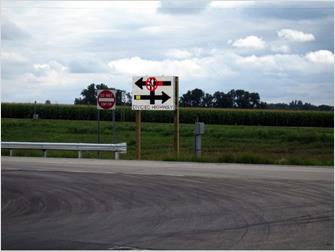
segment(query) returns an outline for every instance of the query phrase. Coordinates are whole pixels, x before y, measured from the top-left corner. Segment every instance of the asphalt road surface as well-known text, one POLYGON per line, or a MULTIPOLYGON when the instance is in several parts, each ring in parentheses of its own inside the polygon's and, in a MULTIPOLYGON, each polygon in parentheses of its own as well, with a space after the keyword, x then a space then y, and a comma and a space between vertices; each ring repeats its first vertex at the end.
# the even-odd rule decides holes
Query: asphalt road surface
POLYGON ((221 164, 138 161, 129 161, 70 159, 2 157, 2 210, 1 241, 2 249, 193 249, 334 249, 334 206, 333 183, 334 175, 332 167, 309 167, 221 164))

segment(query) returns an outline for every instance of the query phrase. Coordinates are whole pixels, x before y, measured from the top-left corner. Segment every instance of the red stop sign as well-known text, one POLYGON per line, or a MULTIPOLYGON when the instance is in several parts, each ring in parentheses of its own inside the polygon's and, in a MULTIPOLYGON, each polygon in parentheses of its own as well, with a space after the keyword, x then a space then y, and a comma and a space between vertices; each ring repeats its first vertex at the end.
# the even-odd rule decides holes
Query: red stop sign
POLYGON ((100 109, 105 110, 114 109, 115 107, 116 100, 114 92, 110 90, 98 90, 97 99, 97 108, 100 109))

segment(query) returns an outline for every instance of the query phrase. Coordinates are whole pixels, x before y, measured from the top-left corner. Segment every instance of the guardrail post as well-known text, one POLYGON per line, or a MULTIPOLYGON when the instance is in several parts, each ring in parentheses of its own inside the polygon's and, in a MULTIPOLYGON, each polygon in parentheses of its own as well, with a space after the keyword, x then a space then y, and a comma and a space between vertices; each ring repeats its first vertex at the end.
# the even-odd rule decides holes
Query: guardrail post
POLYGON ((82 151, 80 149, 78 152, 78 158, 81 159, 82 157, 82 151))
POLYGON ((43 150, 44 158, 48 157, 47 156, 47 150, 43 150))
POLYGON ((115 156, 114 154, 115 157, 115 160, 119 160, 119 152, 115 152, 115 156))
POLYGON ((11 149, 9 150, 10 156, 13 156, 13 150, 11 149))

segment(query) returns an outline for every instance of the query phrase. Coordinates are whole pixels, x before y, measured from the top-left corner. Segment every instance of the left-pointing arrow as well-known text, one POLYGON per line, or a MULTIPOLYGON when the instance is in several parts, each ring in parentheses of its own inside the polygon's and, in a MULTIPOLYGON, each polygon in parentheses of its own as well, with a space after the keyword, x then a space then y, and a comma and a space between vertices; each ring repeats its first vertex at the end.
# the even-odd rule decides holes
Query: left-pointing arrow
POLYGON ((142 77, 136 81, 135 84, 136 85, 141 89, 143 89, 143 85, 144 86, 147 84, 143 81, 143 77, 142 77))
POLYGON ((171 97, 164 92, 162 90, 162 94, 160 95, 155 95, 155 92, 153 91, 149 93, 151 94, 149 95, 134 95, 134 99, 137 100, 150 100, 150 104, 155 104, 155 100, 161 100, 163 105, 167 100, 169 100, 171 97))

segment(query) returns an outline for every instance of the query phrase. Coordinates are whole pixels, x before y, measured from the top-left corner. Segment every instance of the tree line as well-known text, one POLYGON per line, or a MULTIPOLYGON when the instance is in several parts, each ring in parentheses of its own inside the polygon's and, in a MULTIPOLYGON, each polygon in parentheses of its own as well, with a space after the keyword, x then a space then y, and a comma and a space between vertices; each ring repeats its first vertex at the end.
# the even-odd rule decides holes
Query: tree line
POLYGON ((212 94, 205 93, 203 90, 197 88, 192 90, 188 91, 180 97, 180 106, 185 107, 203 107, 226 108, 247 108, 276 109, 304 110, 333 111, 334 106, 325 105, 321 105, 317 106, 310 103, 304 103, 300 100, 294 100, 287 104, 285 103, 270 103, 262 102, 258 93, 254 92, 249 92, 241 89, 235 90, 233 89, 226 93, 219 91, 217 91, 212 94))
MULTIPOLYGON (((279 109, 304 110, 333 111, 333 106, 323 105, 318 106, 308 103, 304 103, 300 100, 294 100, 288 104, 284 103, 268 103, 261 101, 260 96, 257 92, 250 92, 240 89, 235 90, 233 89, 226 93, 221 91, 217 91, 212 94, 206 93, 200 89, 196 88, 188 91, 180 97, 180 107, 195 107, 218 108, 246 108, 250 109, 254 108, 265 109, 279 109)), ((109 89, 109 87, 102 83, 97 85, 93 83, 81 91, 81 97, 75 99, 74 104, 97 104, 96 95, 98 89, 109 89)), ((132 97, 130 93, 123 90, 116 89, 116 105, 131 105, 132 97)))
MULTIPOLYGON (((74 104, 82 104, 93 105, 97 104, 97 100, 96 98, 97 94, 97 90, 104 89, 113 89, 102 83, 100 84, 94 85, 96 84, 92 83, 87 88, 83 89, 81 93, 81 97, 77 98, 75 98, 74 104)), ((131 103, 131 96, 129 92, 128 93, 123 90, 117 89, 115 89, 116 99, 116 105, 130 105, 131 103)))
POLYGON ((217 91, 212 94, 205 93, 203 90, 197 88, 187 92, 180 97, 180 106, 185 107, 204 107, 227 108, 262 108, 264 104, 260 102, 260 97, 258 93, 249 93, 248 91, 237 89, 239 90, 232 90, 227 93, 221 92, 222 91, 217 91))

